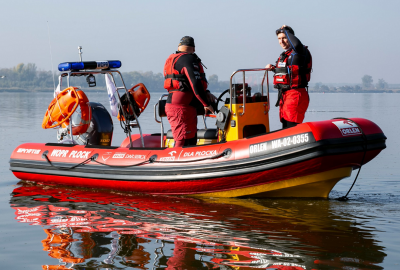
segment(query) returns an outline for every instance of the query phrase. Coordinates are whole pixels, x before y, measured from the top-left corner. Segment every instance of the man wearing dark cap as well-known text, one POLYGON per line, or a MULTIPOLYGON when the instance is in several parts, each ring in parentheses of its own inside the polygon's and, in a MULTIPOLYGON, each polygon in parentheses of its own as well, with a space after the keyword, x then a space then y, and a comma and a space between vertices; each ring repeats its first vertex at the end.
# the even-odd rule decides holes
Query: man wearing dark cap
POLYGON ((203 107, 205 112, 215 113, 211 103, 215 98, 207 89, 208 83, 206 79, 201 60, 195 53, 195 49, 194 38, 185 35, 180 41, 177 52, 170 55, 166 61, 164 68, 164 77, 165 75, 164 87, 169 93, 166 106, 166 114, 171 127, 175 143, 175 147, 180 147, 188 145, 196 145, 197 141, 197 112, 196 108, 203 107))
POLYGON ((312 68, 312 60, 311 55, 307 47, 303 45, 299 39, 295 36, 292 28, 288 26, 284 25, 279 29, 275 31, 280 45, 285 50, 279 57, 275 65, 269 64, 265 67, 268 69, 274 71, 274 88, 278 88, 278 100, 275 106, 279 106, 280 108, 279 113, 282 124, 282 128, 289 128, 303 122, 309 103, 308 86, 309 81, 312 68))

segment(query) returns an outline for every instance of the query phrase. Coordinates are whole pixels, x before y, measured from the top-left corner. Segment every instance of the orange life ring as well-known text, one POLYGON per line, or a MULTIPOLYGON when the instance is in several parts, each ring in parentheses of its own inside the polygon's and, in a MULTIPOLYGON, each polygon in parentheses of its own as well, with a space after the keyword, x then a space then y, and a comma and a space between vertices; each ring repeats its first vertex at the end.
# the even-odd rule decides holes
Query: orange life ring
POLYGON ((75 135, 80 135, 86 132, 89 128, 92 117, 91 105, 90 107, 89 102, 89 101, 86 95, 82 90, 79 89, 76 91, 79 98, 79 101, 78 106, 75 111, 68 120, 63 123, 62 124, 63 129, 64 128, 68 127, 69 123, 69 121, 72 121, 72 134, 75 135))
MULTIPOLYGON (((129 88, 128 92, 133 98, 140 115, 145 109, 147 106, 150 100, 150 94, 149 92, 143 83, 139 83, 130 89, 129 88), (134 90, 134 89, 138 87, 140 87, 138 89, 134 90)), ((127 105, 123 105, 123 107, 125 111, 129 116, 133 115, 131 108, 131 106, 127 105)), ((124 117, 119 113, 117 117, 120 121, 122 119, 124 122, 124 117)), ((136 109, 134 113, 137 113, 136 109)))
POLYGON ((46 112, 42 124, 43 129, 53 128, 61 125, 66 128, 69 124, 69 120, 78 107, 81 111, 75 120, 74 118, 73 135, 79 135, 84 133, 88 128, 90 124, 91 116, 91 109, 88 103, 89 101, 87 97, 84 92, 79 89, 75 87, 68 87, 62 91, 53 99, 48 108, 46 112))

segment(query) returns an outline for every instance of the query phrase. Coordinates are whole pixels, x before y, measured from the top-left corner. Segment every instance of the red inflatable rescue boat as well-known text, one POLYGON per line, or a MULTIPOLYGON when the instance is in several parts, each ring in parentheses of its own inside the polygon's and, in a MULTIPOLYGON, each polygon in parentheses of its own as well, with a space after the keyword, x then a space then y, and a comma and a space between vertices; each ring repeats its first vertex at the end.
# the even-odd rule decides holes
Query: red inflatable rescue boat
MULTIPOLYGON (((85 133, 76 136, 74 123, 82 123, 83 113, 77 109, 74 113, 68 112, 71 122, 59 118, 58 143, 28 143, 18 146, 11 155, 10 169, 18 179, 44 183, 109 189, 154 194, 166 194, 217 197, 319 197, 326 198, 336 183, 377 156, 385 146, 386 137, 376 124, 366 119, 358 118, 341 118, 323 121, 303 123, 291 128, 270 132, 268 114, 270 104, 268 86, 268 72, 264 69, 238 70, 232 74, 230 88, 217 99, 224 102, 216 117, 216 129, 198 129, 198 146, 175 148, 170 132, 164 133, 165 100, 163 95, 155 106, 155 121, 161 124, 161 134, 142 134, 138 118, 147 105, 150 95, 142 83, 128 90, 119 71, 111 69, 68 69, 63 62, 61 78, 68 77, 68 91, 76 91, 69 84, 74 76, 90 76, 105 74, 109 81, 110 104, 117 106, 119 120, 128 137, 118 146, 111 146, 113 128, 111 116, 102 104, 86 101, 91 113, 85 111, 84 116, 91 115, 90 124, 85 133), (246 82, 245 73, 263 72, 262 81, 257 87, 252 81, 246 82), (232 84, 232 77, 243 72, 243 80, 237 84, 232 84), (123 85, 116 87, 114 75, 119 75, 123 85), (140 134, 131 134, 132 128, 138 128, 140 134), (222 96, 229 92, 229 97, 222 101, 222 96), (264 92, 264 82, 268 90, 264 92)), ((54 108, 58 101, 57 96, 51 104, 54 108)), ((47 126, 55 127, 53 119, 47 126)))

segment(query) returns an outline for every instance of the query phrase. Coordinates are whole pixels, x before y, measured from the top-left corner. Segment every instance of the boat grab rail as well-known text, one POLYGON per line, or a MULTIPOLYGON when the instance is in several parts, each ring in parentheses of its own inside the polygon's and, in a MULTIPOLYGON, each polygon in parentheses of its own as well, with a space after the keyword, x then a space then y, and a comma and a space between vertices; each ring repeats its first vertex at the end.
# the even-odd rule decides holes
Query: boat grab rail
POLYGON ((154 106, 154 117, 156 122, 161 124, 161 148, 165 147, 164 146, 164 127, 163 123, 161 115, 159 121, 157 117, 157 112, 159 112, 159 109, 158 109, 160 105, 159 104, 160 102, 163 98, 168 96, 168 94, 163 94, 159 99, 159 100, 154 106))
MULTIPOLYGON (((267 92, 268 104, 269 102, 269 86, 268 69, 264 68, 254 68, 250 69, 239 69, 233 72, 231 76, 230 77, 230 110, 232 114, 232 104, 233 92, 232 90, 233 86, 232 82, 233 76, 240 72, 244 73, 243 74, 243 89, 245 89, 245 72, 250 71, 265 71, 264 74, 261 84, 261 95, 264 96, 264 92, 263 85, 266 77, 267 79, 267 92)), ((245 113, 245 109, 246 101, 245 95, 246 95, 245 91, 243 91, 243 96, 244 94, 243 100, 243 104, 242 106, 243 110, 240 114, 242 117, 245 113)))
POLYGON ((71 170, 77 168, 77 167, 85 165, 91 162, 91 161, 105 166, 112 167, 124 168, 142 165, 148 163, 184 163, 197 162, 207 160, 215 159, 226 156, 230 157, 232 152, 231 149, 225 149, 225 150, 218 154, 208 157, 192 160, 170 161, 157 161, 157 155, 153 155, 148 159, 144 161, 135 164, 127 165, 113 165, 104 163, 97 161, 99 154, 95 154, 80 163, 74 165, 70 167, 63 167, 57 166, 52 163, 47 155, 49 151, 45 151, 42 155, 42 159, 43 158, 53 167, 60 170, 71 170))

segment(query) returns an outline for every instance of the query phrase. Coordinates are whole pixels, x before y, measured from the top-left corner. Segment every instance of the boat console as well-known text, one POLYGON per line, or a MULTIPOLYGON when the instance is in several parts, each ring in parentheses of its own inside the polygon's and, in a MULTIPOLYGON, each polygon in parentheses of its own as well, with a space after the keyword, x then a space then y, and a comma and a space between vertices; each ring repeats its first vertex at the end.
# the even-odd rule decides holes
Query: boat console
MULTIPOLYGON (((198 115, 203 116, 204 129, 199 129, 197 133, 198 140, 197 145, 209 144, 236 140, 267 133, 270 131, 268 114, 269 110, 269 98, 268 71, 264 69, 241 69, 234 72, 230 78, 230 88, 222 92, 215 105, 216 115, 209 115, 204 113, 204 110, 198 110, 198 115), (251 94, 252 89, 246 81, 246 73, 263 71, 262 82, 257 85, 262 91, 251 94), (207 128, 205 117, 211 117, 216 118, 216 123, 217 129, 213 128, 211 129, 207 128), (236 74, 242 74, 242 83, 232 83, 233 79, 236 74), (229 93, 229 97, 225 99, 224 103, 220 108, 219 106, 224 96, 229 93), (266 94, 264 92, 264 82, 266 82, 267 88, 266 94)), ((165 110, 165 98, 169 95, 163 94, 155 106, 154 105, 155 121, 161 124, 161 147, 174 147, 174 143, 171 131, 167 131, 165 137, 163 118, 166 117, 165 110)))

